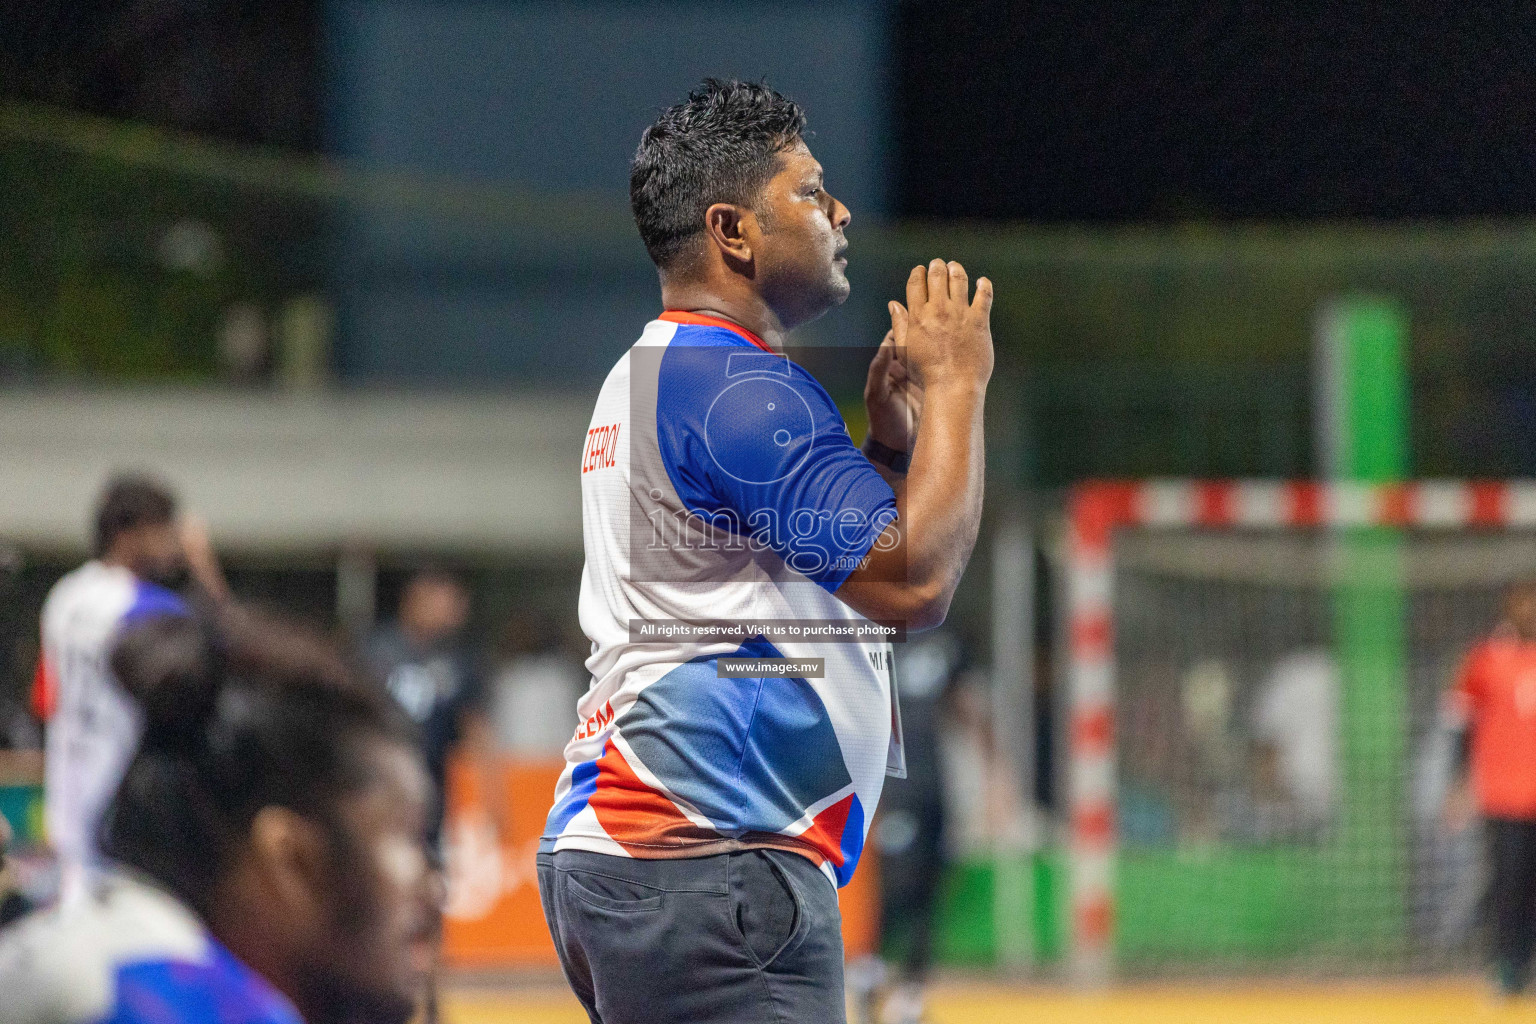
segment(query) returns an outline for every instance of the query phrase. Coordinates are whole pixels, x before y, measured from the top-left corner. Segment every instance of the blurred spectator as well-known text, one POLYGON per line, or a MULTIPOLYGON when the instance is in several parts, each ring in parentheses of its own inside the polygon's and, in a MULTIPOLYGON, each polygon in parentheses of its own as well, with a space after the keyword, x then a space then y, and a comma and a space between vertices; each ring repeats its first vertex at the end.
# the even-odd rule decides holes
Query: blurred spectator
MULTIPOLYGON (((1177 710, 1182 731, 1182 746, 1167 752, 1177 759, 1171 766, 1184 785, 1177 803, 1178 833, 1183 841, 1201 844, 1214 842, 1235 832, 1251 832, 1251 815, 1244 794, 1238 793, 1233 780, 1244 778, 1242 748, 1234 726, 1235 684, 1230 666, 1221 657, 1207 657, 1195 662, 1179 677, 1177 710)), ((1139 713, 1132 719, 1143 729, 1156 718, 1139 713)), ((1162 704, 1155 694, 1146 691, 1142 698, 1150 703, 1162 704)))
POLYGON ((471 596, 462 581, 453 573, 439 566, 425 566, 414 571, 402 591, 395 621, 376 630, 367 643, 366 654, 374 672, 400 706, 418 724, 425 757, 435 788, 435 804, 428 818, 428 835, 434 851, 440 844, 446 804, 447 764, 456 748, 466 755, 478 777, 481 798, 494 826, 503 836, 504 786, 480 677, 460 638, 469 616, 471 596))
MULTIPOLYGON (((1472 828, 1446 829, 1443 817, 1449 795, 1462 781, 1463 726, 1442 715, 1436 726, 1425 731, 1413 756, 1411 790, 1412 822, 1414 841, 1413 870, 1420 881, 1411 893, 1415 932, 1426 936, 1435 948, 1448 951, 1464 949, 1477 927, 1487 884, 1481 839, 1472 828)), ((1435 678, 1452 678, 1459 664, 1437 665, 1435 678)), ((1459 652, 1452 660, 1460 662, 1459 652)))
POLYGON ((504 630, 501 646, 504 659, 495 676, 491 705, 496 737, 501 749, 521 759, 559 758, 577 725, 573 708, 588 687, 590 678, 579 661, 571 656, 561 631, 548 614, 530 610, 513 615, 504 630))
POLYGON ((60 860, 60 900, 70 902, 83 897, 103 865, 97 838, 101 816, 117 787, 140 739, 140 711, 107 667, 110 646, 123 626, 143 618, 192 615, 192 608, 175 589, 190 578, 212 605, 227 604, 230 596, 204 524, 194 516, 178 516, 176 498, 162 482, 141 475, 122 475, 110 480, 96 508, 94 558, 60 579, 47 596, 41 615, 41 648, 33 690, 33 710, 46 724, 45 816, 48 840, 60 860))
POLYGON ((1264 680, 1251 713, 1260 792, 1276 796, 1293 808, 1300 824, 1313 828, 1327 823, 1334 809, 1338 784, 1338 750, 1340 671, 1332 656, 1323 649, 1309 649, 1292 652, 1279 660, 1264 680))
POLYGON ((873 838, 879 852, 880 948, 884 955, 899 955, 893 970, 883 962, 867 961, 854 968, 852 982, 864 1021, 874 1024, 915 1024, 924 1017, 924 990, 931 962, 936 899, 946 864, 946 780, 941 750, 941 732, 946 706, 963 668, 963 653, 957 636, 934 630, 900 647, 894 674, 899 692, 907 777, 887 779, 873 838))
POLYGON ((231 615, 218 628, 164 615, 125 630, 112 653, 111 672, 141 709, 142 738, 106 815, 100 841, 111 861, 85 899, 51 913, 35 914, 0 935, 0 1016, 8 1024, 323 1024, 405 1024, 415 1013, 440 925, 441 885, 426 850, 422 828, 431 790, 408 722, 382 693, 356 684, 332 648, 300 632, 252 617, 231 615))
POLYGON ((1446 820, 1453 829, 1465 827, 1476 813, 1484 819, 1491 873, 1488 899, 1492 917, 1496 982, 1503 993, 1513 995, 1524 991, 1529 982, 1532 954, 1536 944, 1536 581, 1524 581, 1511 587, 1505 599, 1504 618, 1494 635, 1470 652, 1448 697, 1448 715, 1461 730, 1460 763, 1470 768, 1447 799, 1446 820))

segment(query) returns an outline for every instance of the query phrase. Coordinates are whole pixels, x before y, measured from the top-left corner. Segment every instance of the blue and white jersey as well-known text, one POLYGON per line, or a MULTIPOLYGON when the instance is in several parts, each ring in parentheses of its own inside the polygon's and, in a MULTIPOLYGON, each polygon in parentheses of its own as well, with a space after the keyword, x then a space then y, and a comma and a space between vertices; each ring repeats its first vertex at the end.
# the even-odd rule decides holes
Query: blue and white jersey
POLYGON ((541 850, 575 849, 642 858, 691 857, 762 845, 794 850, 814 859, 839 886, 852 877, 891 757, 893 710, 889 643, 835 594, 897 516, 892 489, 853 444, 830 396, 809 373, 736 324, 698 314, 669 312, 653 322, 609 374, 596 404, 581 463, 585 555, 579 618, 592 644, 590 689, 582 699, 541 850), (719 678, 719 660, 737 657, 824 660, 823 675, 719 678), (740 636, 679 635, 661 628, 670 623, 723 623, 746 627, 740 636), (769 639, 751 624, 802 622, 809 632, 769 639), (858 642, 827 642, 827 624, 858 642))
POLYGON ((48 841, 60 858, 67 888, 80 883, 77 873, 100 864, 96 835, 101 819, 136 749, 142 727, 139 710, 111 674, 109 662, 113 645, 124 624, 153 615, 189 613, 182 597, 163 587, 138 579, 129 569, 91 561, 63 577, 49 593, 42 611, 38 706, 48 712, 45 758, 45 823, 48 841))
POLYGON ((103 875, 84 898, 65 907, 32 915, 0 933, 0 1020, 11 1024, 303 1024, 291 1003, 210 935, 188 908, 158 888, 116 872, 103 875))

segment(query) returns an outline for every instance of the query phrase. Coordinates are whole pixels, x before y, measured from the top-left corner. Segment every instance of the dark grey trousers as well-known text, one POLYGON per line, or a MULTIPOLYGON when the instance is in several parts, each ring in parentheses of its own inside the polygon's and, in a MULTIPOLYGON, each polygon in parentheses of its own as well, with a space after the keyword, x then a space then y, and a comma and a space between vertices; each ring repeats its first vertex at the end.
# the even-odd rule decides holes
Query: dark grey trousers
POLYGON ((1486 822, 1491 872, 1489 888, 1496 969, 1500 986, 1512 995, 1528 988, 1533 953, 1536 949, 1536 820, 1489 818, 1486 822))
POLYGON ((538 855, 538 874, 543 907, 567 980, 595 1024, 687 1024, 792 1022, 796 1024, 843 1024, 845 1017, 841 923, 835 887, 810 860, 796 854, 775 850, 752 850, 691 859, 641 860, 574 851, 538 855))

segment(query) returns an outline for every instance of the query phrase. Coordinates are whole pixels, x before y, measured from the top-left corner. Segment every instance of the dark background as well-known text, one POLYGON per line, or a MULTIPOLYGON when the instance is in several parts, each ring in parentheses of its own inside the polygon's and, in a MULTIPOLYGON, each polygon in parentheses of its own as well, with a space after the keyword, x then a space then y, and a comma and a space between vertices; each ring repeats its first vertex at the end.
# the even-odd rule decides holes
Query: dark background
POLYGON ((322 4, 317 0, 126 0, 44 0, 7 3, 0 19, 0 97, 44 102, 87 113, 145 121, 237 142, 314 152, 321 145, 323 68, 321 61, 322 4))
POLYGON ((1536 209, 1536 77, 1530 57, 1536 37, 1536 5, 1505 3, 1439 4, 1415 3, 1081 3, 904 4, 899 12, 902 210, 916 216, 1085 221, 1132 221, 1195 218, 1407 218, 1527 214, 1536 209))
MULTIPOLYGON (((953 2, 897 4, 893 16, 896 213, 912 217, 1135 223, 1192 219, 1443 218, 1536 213, 1536 4, 1289 4, 953 2)), ((312 152, 322 148, 323 10, 318 0, 85 2, 11 5, 0 25, 0 94, 107 115, 145 120, 241 142, 312 152)))

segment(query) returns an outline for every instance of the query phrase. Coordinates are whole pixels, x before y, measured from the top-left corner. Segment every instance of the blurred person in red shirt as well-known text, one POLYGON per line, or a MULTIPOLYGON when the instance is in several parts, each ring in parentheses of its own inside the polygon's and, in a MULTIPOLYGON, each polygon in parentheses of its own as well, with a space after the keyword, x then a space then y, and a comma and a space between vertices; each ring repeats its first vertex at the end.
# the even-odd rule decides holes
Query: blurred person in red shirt
POLYGON ((1466 827, 1475 815, 1484 819, 1491 870, 1489 904, 1492 916, 1496 980, 1503 993, 1515 996, 1527 987, 1536 939, 1536 579, 1513 584, 1506 596, 1502 620, 1493 635, 1470 651, 1447 698, 1452 724, 1459 732, 1463 778, 1451 789, 1446 810, 1447 822, 1454 828, 1466 827))

